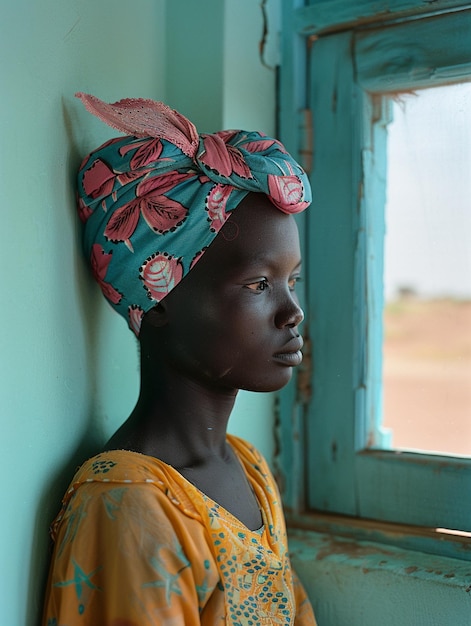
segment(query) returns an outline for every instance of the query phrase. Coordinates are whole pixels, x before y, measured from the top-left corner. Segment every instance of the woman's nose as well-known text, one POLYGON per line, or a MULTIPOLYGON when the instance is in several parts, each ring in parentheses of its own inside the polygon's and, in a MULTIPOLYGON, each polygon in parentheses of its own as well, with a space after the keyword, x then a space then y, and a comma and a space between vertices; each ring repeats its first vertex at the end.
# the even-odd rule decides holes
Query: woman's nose
POLYGON ((289 292, 289 295, 280 306, 275 318, 275 325, 279 328, 287 327, 292 328, 301 324, 304 318, 304 313, 299 304, 297 297, 293 292, 289 292))

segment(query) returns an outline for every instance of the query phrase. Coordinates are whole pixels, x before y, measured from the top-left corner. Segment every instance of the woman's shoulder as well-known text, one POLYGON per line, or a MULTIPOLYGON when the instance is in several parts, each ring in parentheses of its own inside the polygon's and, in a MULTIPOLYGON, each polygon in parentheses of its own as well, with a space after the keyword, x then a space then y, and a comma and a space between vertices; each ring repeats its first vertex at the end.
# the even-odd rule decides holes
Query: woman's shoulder
POLYGON ((101 482, 105 483, 110 482, 135 483, 157 482, 162 479, 159 475, 159 471, 161 463, 159 460, 136 452, 125 450, 109 450, 111 451, 102 452, 85 461, 76 472, 71 484, 71 488, 79 484, 91 482, 101 482))
POLYGON ((176 478, 176 471, 158 459, 135 452, 123 450, 111 450, 97 454, 84 462, 76 472, 62 500, 62 507, 51 528, 53 539, 65 518, 87 515, 94 515, 97 511, 108 512, 110 501, 114 507, 119 499, 119 507, 121 511, 132 510, 152 510, 154 515, 160 510, 174 516, 183 513, 187 517, 198 519, 197 511, 176 478))
POLYGON ((254 465, 267 465, 267 462, 260 452, 253 444, 242 438, 232 434, 228 434, 227 439, 240 458, 242 457, 254 465))
POLYGON ((178 475, 174 469, 158 459, 136 452, 124 450, 110 450, 96 455, 84 462, 76 472, 62 500, 62 512, 80 493, 80 500, 86 500, 95 499, 118 488, 126 487, 128 492, 145 499, 154 499, 159 492, 166 498, 183 509, 192 508, 179 483, 178 475))
POLYGON ((62 502, 62 512, 75 497, 78 492, 82 493, 82 498, 89 499, 91 494, 98 495, 122 486, 135 485, 155 484, 160 487, 164 477, 159 475, 157 461, 143 455, 134 452, 123 450, 113 450, 99 453, 85 461, 76 471, 64 495, 62 502))
POLYGON ((232 434, 228 434, 227 439, 230 444, 236 453, 239 459, 242 463, 247 473, 252 476, 258 476, 262 482, 270 484, 274 483, 274 479, 268 463, 264 457, 256 447, 246 440, 232 434))

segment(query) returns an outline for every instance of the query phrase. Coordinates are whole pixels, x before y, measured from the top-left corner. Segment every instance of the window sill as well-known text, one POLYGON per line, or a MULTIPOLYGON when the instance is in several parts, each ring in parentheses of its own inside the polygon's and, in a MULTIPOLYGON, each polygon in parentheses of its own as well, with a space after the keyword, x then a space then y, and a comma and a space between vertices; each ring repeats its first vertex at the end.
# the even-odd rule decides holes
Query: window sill
POLYGON ((465 626, 471 623, 471 563, 459 559, 436 555, 386 544, 308 530, 290 528, 289 533, 289 543, 292 562, 312 601, 319 626, 415 626, 465 626))
MULTIPOLYGON (((471 533, 398 524, 388 523, 339 515, 316 512, 306 513, 293 513, 289 511, 286 514, 287 524, 290 529, 311 530, 321 534, 354 539, 358 541, 370 541, 378 544, 392 546, 408 550, 452 558, 462 561, 471 561, 471 533)), ((471 568, 471 564, 467 567, 471 568)))

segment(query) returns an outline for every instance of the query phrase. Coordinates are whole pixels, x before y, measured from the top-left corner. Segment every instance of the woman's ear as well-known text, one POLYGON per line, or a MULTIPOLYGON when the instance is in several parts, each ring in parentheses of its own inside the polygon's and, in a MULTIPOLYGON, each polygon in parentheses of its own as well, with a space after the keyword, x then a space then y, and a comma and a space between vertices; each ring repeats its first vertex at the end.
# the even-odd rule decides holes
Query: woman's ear
POLYGON ((156 328, 165 326, 168 322, 167 309, 164 302, 159 303, 147 312, 144 317, 145 323, 152 327, 156 328))

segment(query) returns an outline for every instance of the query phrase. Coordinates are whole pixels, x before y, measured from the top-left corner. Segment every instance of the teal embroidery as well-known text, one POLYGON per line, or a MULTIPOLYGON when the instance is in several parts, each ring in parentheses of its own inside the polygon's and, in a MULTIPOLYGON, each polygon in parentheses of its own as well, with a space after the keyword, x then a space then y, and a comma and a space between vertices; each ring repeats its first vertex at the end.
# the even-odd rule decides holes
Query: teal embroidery
POLYGON ((94 473, 95 474, 106 473, 111 470, 110 469, 116 465, 116 463, 110 460, 97 460, 92 463, 92 469, 94 473))
MULTIPOLYGON (((58 555, 60 557, 66 545, 74 540, 76 536, 81 523, 86 516, 85 507, 89 497, 84 498, 82 497, 81 501, 75 512, 70 513, 63 539, 58 546, 58 555)), ((79 497, 76 493, 74 497, 79 497)))
POLYGON ((212 591, 212 588, 208 585, 207 581, 207 577, 206 577, 201 585, 196 585, 196 590, 198 598, 199 607, 200 611, 204 608, 204 602, 208 594, 208 593, 212 591))
POLYGON ((165 588, 166 599, 166 603, 170 605, 170 597, 172 593, 181 596, 182 592, 178 582, 181 572, 189 566, 184 566, 174 574, 171 574, 165 570, 154 556, 150 560, 152 567, 161 575, 161 579, 142 584, 142 588, 161 588, 159 587, 165 588))
POLYGON ((173 593, 179 596, 183 595, 178 580, 180 578, 181 572, 190 566, 190 563, 183 553, 181 546, 175 546, 175 552, 180 558, 183 566, 174 574, 170 573, 165 567, 163 559, 154 556, 149 559, 149 561, 154 570, 159 574, 159 578, 153 581, 143 583, 142 588, 165 588, 165 596, 167 605, 171 604, 171 594, 173 593))
MULTIPOLYGON (((75 590, 78 600, 81 599, 83 591, 83 584, 93 590, 101 590, 100 588, 91 582, 91 578, 101 569, 101 566, 87 574, 83 571, 73 558, 72 561, 74 568, 74 578, 64 581, 58 582, 53 585, 56 587, 66 587, 71 585, 75 585, 75 590)), ((79 602, 78 610, 81 615, 84 610, 83 604, 79 602)))
POLYGON ((124 495, 128 488, 126 487, 119 487, 117 488, 111 489, 106 492, 102 494, 102 498, 106 513, 111 520, 116 520, 116 516, 115 514, 120 508, 121 503, 124 495))

